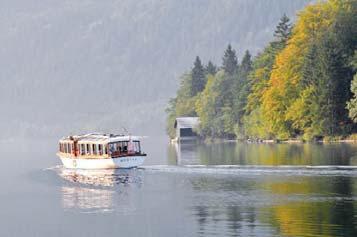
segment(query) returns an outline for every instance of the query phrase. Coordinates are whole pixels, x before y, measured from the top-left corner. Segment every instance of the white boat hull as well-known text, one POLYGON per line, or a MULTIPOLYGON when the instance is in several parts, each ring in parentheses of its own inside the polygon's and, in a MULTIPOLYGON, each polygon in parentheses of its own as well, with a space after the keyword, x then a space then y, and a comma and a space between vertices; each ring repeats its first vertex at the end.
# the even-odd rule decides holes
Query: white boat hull
POLYGON ((142 165, 145 159, 145 156, 128 156, 126 157, 111 158, 93 159, 86 159, 76 158, 60 157, 60 158, 65 168, 88 169, 105 169, 128 168, 133 168, 142 165))

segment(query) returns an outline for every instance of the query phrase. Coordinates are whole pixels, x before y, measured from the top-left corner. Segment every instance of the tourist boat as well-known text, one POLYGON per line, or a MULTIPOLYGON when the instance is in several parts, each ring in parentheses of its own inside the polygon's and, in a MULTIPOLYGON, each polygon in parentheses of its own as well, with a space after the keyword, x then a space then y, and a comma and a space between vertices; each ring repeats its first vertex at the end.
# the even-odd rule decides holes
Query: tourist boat
POLYGON ((128 168, 131 168, 139 166, 143 163, 147 155, 141 151, 139 137, 127 135, 119 135, 107 134, 92 133, 90 134, 69 136, 59 140, 59 150, 57 154, 60 158, 65 168, 92 169, 128 168))

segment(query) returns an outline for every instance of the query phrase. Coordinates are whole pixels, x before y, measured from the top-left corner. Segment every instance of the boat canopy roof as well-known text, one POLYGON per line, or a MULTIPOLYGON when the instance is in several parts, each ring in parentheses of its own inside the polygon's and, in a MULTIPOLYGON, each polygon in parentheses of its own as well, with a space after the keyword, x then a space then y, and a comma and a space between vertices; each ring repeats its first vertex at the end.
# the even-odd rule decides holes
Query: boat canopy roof
POLYGON ((78 135, 74 135, 62 138, 59 142, 61 143, 65 142, 69 142, 78 141, 78 143, 93 143, 104 144, 122 141, 127 141, 131 140, 133 141, 137 141, 142 137, 127 135, 117 135, 113 134, 95 133, 88 133, 90 134, 78 135))

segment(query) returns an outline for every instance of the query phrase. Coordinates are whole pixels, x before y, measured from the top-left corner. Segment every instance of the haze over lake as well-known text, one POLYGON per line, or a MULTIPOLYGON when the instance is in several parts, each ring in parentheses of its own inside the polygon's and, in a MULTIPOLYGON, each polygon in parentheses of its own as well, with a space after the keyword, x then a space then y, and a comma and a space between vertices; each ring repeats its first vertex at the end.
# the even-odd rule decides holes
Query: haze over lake
POLYGON ((249 236, 355 236, 357 232, 356 228, 357 180, 357 145, 290 145, 242 144, 230 143, 210 145, 198 145, 186 144, 179 147, 167 145, 166 140, 158 140, 154 143, 148 142, 143 148, 149 155, 144 166, 138 169, 93 171, 64 169, 55 155, 56 148, 52 147, 52 141, 35 141, 22 145, 1 143, 1 174, 4 180, 1 184, 1 213, 2 227, 0 231, 1 236, 119 236, 249 236))
POLYGON ((221 65, 223 51, 229 43, 236 49, 239 63, 247 49, 255 56, 273 39, 275 27, 284 13, 294 22, 299 10, 316 1, 312 0, 123 0, 65 0, 61 1, 41 0, 2 0, 0 10, 0 109, 0 175, 2 179, 0 186, 0 236, 73 236, 77 237, 106 236, 357 236, 357 144, 264 144, 229 141, 209 144, 198 142, 170 144, 165 131, 165 109, 178 88, 181 75, 191 68, 197 54, 205 64, 210 60, 217 65, 221 65), (109 170, 89 170, 65 169, 56 155, 59 139, 64 136, 92 132, 119 133, 124 131, 143 137, 142 148, 148 155, 144 165, 135 169, 109 170))
POLYGON ((220 65, 224 48, 230 43, 234 46, 242 49, 238 54, 239 58, 243 57, 244 50, 249 50, 256 55, 273 37, 272 32, 284 12, 292 17, 310 1, 306 0, 295 0, 291 1, 279 0, 266 1, 262 0, 186 1, 173 0, 165 1, 153 0, 135 1, 127 0, 123 1, 67 0, 55 3, 49 0, 34 0, 22 1, 4 0, 1 5, 0 38, 1 47, 0 56, 0 76, 1 84, 0 89, 1 109, 6 112, 1 118, 0 128, 2 132, 0 138, 14 137, 53 136, 57 138, 65 134, 93 131, 122 132, 122 127, 142 135, 165 134, 165 110, 169 98, 173 97, 179 83, 179 76, 192 65, 195 56, 200 54, 205 61, 209 59, 220 65))

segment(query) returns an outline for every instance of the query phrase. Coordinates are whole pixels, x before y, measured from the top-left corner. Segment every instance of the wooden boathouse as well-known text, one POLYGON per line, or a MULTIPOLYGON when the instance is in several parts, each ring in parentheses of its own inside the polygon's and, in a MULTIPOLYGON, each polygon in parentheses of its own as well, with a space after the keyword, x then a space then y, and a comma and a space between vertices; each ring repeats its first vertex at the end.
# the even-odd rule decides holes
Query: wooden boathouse
POLYGON ((196 132, 195 133, 195 129, 197 129, 199 125, 199 118, 197 117, 178 117, 175 122, 174 127, 176 130, 176 141, 192 140, 197 139, 198 136, 196 132))

